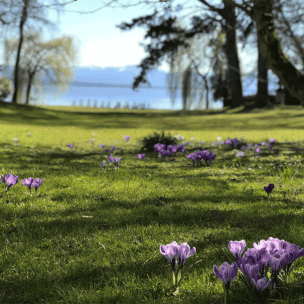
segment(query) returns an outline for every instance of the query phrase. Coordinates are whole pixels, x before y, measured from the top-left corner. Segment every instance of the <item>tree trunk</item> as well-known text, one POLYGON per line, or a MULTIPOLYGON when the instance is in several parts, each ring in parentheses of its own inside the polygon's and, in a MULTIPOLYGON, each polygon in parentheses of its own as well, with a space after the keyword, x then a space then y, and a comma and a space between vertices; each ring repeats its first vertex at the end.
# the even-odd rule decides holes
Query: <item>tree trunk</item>
POLYGON ((36 71, 36 68, 34 72, 29 74, 29 80, 27 89, 26 104, 27 106, 29 103, 29 102, 31 87, 33 78, 36 71))
POLYGON ((209 88, 207 78, 206 76, 202 76, 204 80, 205 84, 206 92, 206 109, 209 109, 209 88))
POLYGON ((18 85, 18 81, 19 63, 21 50, 23 39, 23 27, 26 21, 27 17, 27 13, 28 1, 30 0, 23 0, 24 6, 23 5, 22 17, 20 23, 19 30, 20 28, 20 36, 18 48, 16 61, 14 73, 14 92, 13 96, 12 103, 17 104, 17 97, 18 85))
POLYGON ((243 105, 243 96, 241 80, 240 75, 240 71, 238 55, 237 47, 236 42, 236 29, 235 31, 236 24, 235 7, 232 6, 224 2, 225 17, 226 23, 225 30, 228 30, 226 34, 226 42, 225 47, 229 69, 229 74, 230 84, 232 95, 232 107, 237 107, 243 105))
MULTIPOLYGON (((284 86, 289 92, 291 96, 300 100, 304 105, 304 75, 299 70, 298 71, 284 54, 275 30, 273 17, 271 15, 272 1, 258 0, 254 0, 254 7, 250 10, 242 8, 246 14, 252 18, 257 23, 257 34, 260 41, 260 51, 262 56, 266 59, 268 67, 280 80, 284 86)), ((234 4, 238 5, 236 1, 228 0, 224 0, 232 5, 234 4)))
MULTIPOLYGON (((261 52, 259 50, 258 57, 258 88, 256 100, 255 105, 255 107, 261 108, 267 106, 268 100, 268 76, 267 61, 261 56, 261 52)), ((258 50, 260 49, 259 44, 258 42, 258 50)))

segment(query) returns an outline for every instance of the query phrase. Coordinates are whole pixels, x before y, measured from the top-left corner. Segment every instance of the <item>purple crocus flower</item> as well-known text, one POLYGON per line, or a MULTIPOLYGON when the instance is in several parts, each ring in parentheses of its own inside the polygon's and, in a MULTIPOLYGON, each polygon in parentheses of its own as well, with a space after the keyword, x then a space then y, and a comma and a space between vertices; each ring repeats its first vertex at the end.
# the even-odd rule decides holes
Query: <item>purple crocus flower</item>
POLYGON ((110 149, 110 153, 113 153, 114 152, 113 148, 111 151, 110 149))
POLYGON ((105 149, 106 154, 109 150, 110 149, 105 149))
POLYGON ((277 253, 273 255, 270 255, 270 259, 269 259, 268 263, 270 266, 274 275, 277 276, 281 270, 285 267, 289 259, 292 258, 292 254, 289 252, 287 252, 282 254, 277 253))
POLYGON ((138 158, 142 160, 143 158, 144 160, 145 155, 146 154, 138 154, 138 158))
POLYGON ((236 137, 234 140, 233 138, 233 142, 232 140, 234 146, 237 146, 239 141, 238 140, 236 137))
POLYGON ((73 148, 74 144, 68 144, 68 147, 73 148))
POLYGON ((113 156, 111 155, 109 155, 108 158, 109 163, 111 163, 113 160, 113 156))
POLYGON ((121 158, 117 157, 118 158, 113 158, 113 160, 115 163, 119 163, 121 160, 121 158))
POLYGON ((241 240, 243 241, 230 241, 228 245, 230 252, 233 254, 236 259, 238 265, 239 265, 239 261, 242 253, 244 250, 246 246, 246 244, 245 240, 241 240))
POLYGON ((269 260, 270 256, 270 254, 267 250, 266 248, 257 249, 253 248, 249 248, 245 253, 244 256, 240 258, 240 259, 237 263, 241 270, 246 276, 249 280, 249 281, 254 277, 258 275, 260 270, 263 271, 265 266, 269 260))
POLYGON ((241 150, 245 150, 246 147, 243 145, 241 146, 241 150))
POLYGON ((255 144, 255 147, 258 148, 260 146, 257 144, 255 144))
MULTIPOLYGON (((234 261, 231 266, 226 262, 224 262, 220 267, 220 269, 218 269, 217 265, 214 265, 213 267, 213 271, 216 276, 221 280, 223 281, 225 290, 226 289, 229 289, 232 283, 235 279, 237 275, 238 269, 238 267, 236 263, 234 261)), ((225 293, 228 294, 228 292, 225 293)))
POLYGON ((94 139, 89 140, 91 141, 92 144, 94 141, 94 139))
POLYGON ((257 277, 253 278, 251 278, 251 282, 259 292, 261 292, 269 287, 272 282, 272 278, 271 280, 270 278, 267 284, 267 278, 265 277, 261 277, 259 274, 257 277))
POLYGON ((264 140, 261 144, 261 146, 265 146, 266 144, 266 142, 264 140))
POLYGON ((101 147, 99 148, 103 148, 107 145, 103 144, 98 145, 101 147))
POLYGON ((194 247, 190 251, 190 246, 185 242, 178 245, 175 240, 172 244, 168 244, 165 246, 161 244, 160 247, 160 253, 170 262, 172 266, 173 276, 173 281, 174 285, 179 283, 181 276, 181 275, 178 276, 179 271, 182 269, 188 257, 192 256, 196 252, 196 248, 194 247))
POLYGON ((270 144, 273 144, 275 141, 275 139, 270 139, 270 144))
POLYGON ((250 144, 248 144, 247 148, 248 146, 248 150, 252 150, 252 145, 250 144))
POLYGON ((304 249, 300 249, 300 247, 294 244, 291 244, 283 240, 278 240, 280 239, 276 238, 269 237, 267 241, 263 240, 261 240, 258 244, 254 243, 253 244, 254 248, 258 249, 265 248, 266 248, 269 253, 273 255, 274 254, 278 252, 283 253, 289 252, 292 253, 292 257, 290 257, 287 261, 288 265, 294 262, 294 260, 300 257, 304 256, 304 249))
POLYGON ((260 153, 261 151, 261 149, 259 148, 257 148, 256 147, 255 152, 260 153))
POLYGON ((39 188, 43 181, 43 179, 36 178, 35 182, 34 180, 32 184, 32 185, 35 189, 36 193, 38 188, 39 188))
POLYGON ((266 187, 267 186, 264 186, 264 190, 267 192, 268 196, 269 196, 269 195, 272 191, 274 188, 274 184, 270 184, 266 187))
POLYGON ((7 185, 7 190, 12 186, 16 184, 18 181, 18 176, 15 176, 9 173, 10 174, 6 175, 4 173, 4 179, 8 186, 7 185))
POLYGON ((168 260, 172 265, 174 269, 176 264, 180 265, 182 268, 185 263, 186 259, 196 253, 196 248, 194 247, 190 252, 190 246, 185 242, 178 245, 176 241, 173 242, 173 243, 165 245, 160 245, 160 251, 168 260))
POLYGON ((271 144, 269 144, 268 147, 270 149, 274 146, 271 144))
POLYGON ((28 178, 23 180, 23 182, 21 179, 21 183, 29 188, 30 192, 31 195, 31 187, 34 180, 33 178, 29 177, 28 178))
POLYGON ((113 150, 117 147, 113 145, 114 146, 111 146, 112 151, 113 150))
POLYGON ((130 136, 126 136, 128 135, 124 136, 125 141, 128 142, 130 140, 130 136))

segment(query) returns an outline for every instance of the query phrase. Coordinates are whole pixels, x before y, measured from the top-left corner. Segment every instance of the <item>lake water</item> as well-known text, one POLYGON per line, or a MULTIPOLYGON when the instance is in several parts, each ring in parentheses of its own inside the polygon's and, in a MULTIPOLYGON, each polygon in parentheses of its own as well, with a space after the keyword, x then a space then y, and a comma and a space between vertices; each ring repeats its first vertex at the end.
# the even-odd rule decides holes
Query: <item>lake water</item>
MULTIPOLYGON (((82 99, 82 106, 88 106, 88 100, 90 100, 90 107, 93 107, 96 99, 97 107, 101 107, 102 103, 104 107, 114 108, 119 100, 121 104, 122 109, 128 101, 130 107, 131 109, 135 103, 138 106, 145 104, 145 108, 155 109, 182 110, 182 101, 179 90, 177 94, 174 108, 171 102, 170 94, 166 89, 144 88, 140 88, 134 91, 130 88, 112 87, 91 87, 69 86, 66 93, 57 98, 51 93, 56 91, 55 89, 49 86, 45 86, 44 104, 52 106, 72 106, 75 100, 76 106, 80 106, 80 100, 82 99)), ((209 99, 210 108, 218 109, 223 107, 223 103, 219 101, 215 103, 210 101, 212 101, 212 92, 209 92, 209 99)), ((252 85, 243 91, 244 95, 252 94, 256 92, 256 86, 252 85)), ((39 95, 37 104, 41 104, 43 97, 39 95)), ((12 98, 12 94, 5 100, 10 101, 12 98)), ((268 91, 272 94, 272 91, 268 91)))

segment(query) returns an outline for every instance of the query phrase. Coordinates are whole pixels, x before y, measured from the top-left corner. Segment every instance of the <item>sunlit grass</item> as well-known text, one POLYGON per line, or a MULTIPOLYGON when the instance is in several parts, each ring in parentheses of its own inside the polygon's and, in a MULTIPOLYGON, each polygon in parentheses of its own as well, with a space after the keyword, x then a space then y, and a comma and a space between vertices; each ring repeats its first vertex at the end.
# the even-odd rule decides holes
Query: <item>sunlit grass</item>
MULTIPOLYGON (((32 108, 7 106, 1 108, 0 175, 11 173, 19 176, 19 181, 0 200, 1 270, 0 303, 222 303, 223 293, 222 283, 212 272, 213 265, 236 261, 227 246, 230 240, 246 240, 246 249, 271 236, 304 247, 302 233, 304 225, 303 166, 303 133, 301 122, 303 112, 297 109, 265 111, 261 113, 178 116, 167 111, 159 111, 157 116, 147 111, 129 110, 121 117, 122 110, 101 110, 91 113, 74 113, 66 108, 53 111, 51 107, 32 108), (176 153, 174 162, 163 162, 151 151, 142 161, 138 159, 139 139, 160 129, 174 136, 178 134, 185 136, 185 141, 195 143, 196 147, 187 145, 185 153, 176 153), (198 250, 186 263, 186 267, 200 260, 186 275, 180 288, 180 295, 173 299, 166 295, 172 286, 172 272, 167 260, 160 254, 159 246, 174 242, 185 242, 198 250), (218 136, 224 139, 244 136, 245 142, 253 144, 275 138, 274 152, 264 147, 259 158, 245 150, 246 157, 235 158, 236 151, 228 151, 211 146, 218 136), (198 150, 198 140, 205 142, 203 147, 218 155, 212 165, 195 168, 185 155, 198 150), (108 158, 98 144, 116 145, 114 157, 122 157, 118 170, 109 164, 103 172, 99 165, 108 158), (43 183, 32 197, 20 180, 29 177, 44 179, 43 183), (272 182, 275 186, 269 198, 263 188, 272 182), (73 152, 66 146, 73 142, 77 150, 73 152), (124 142, 124 134, 131 137, 129 142, 124 142), (243 125, 235 127, 236 121, 243 125), (123 148, 122 155, 118 148, 123 148)), ((234 282, 231 288, 231 303, 253 303, 240 283, 234 282)), ((283 297, 268 303, 302 303, 302 287, 284 292, 283 297)), ((295 262, 291 283, 303 281, 304 263, 302 257, 295 262)), ((75 112, 90 112, 85 109, 75 108, 75 112)))

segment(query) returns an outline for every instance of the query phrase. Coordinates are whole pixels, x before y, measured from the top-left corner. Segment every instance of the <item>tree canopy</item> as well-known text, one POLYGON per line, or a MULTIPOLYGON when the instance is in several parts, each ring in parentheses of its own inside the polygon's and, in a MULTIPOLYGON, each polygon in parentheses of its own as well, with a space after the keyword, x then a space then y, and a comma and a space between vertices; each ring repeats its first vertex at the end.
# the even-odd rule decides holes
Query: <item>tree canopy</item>
MULTIPOLYGON (((49 79, 51 86, 56 85, 61 93, 65 93, 68 85, 75 75, 70 66, 77 60, 76 54, 76 50, 71 37, 64 37, 51 40, 45 42, 41 41, 41 34, 38 32, 33 32, 24 36, 24 46, 20 58, 20 69, 21 73, 19 73, 20 88, 17 94, 19 100, 24 97, 24 92, 27 88, 26 103, 29 103, 30 93, 32 85, 42 92, 44 87, 43 76, 45 73, 49 79), (52 78, 50 71, 56 78, 52 78)), ((19 43, 18 39, 5 40, 5 61, 8 66, 14 57, 19 43)))

